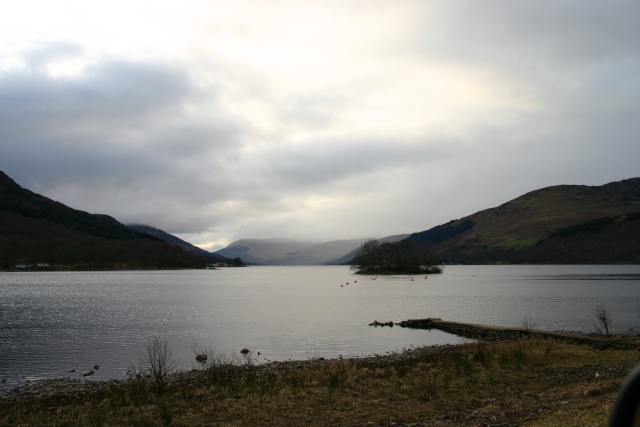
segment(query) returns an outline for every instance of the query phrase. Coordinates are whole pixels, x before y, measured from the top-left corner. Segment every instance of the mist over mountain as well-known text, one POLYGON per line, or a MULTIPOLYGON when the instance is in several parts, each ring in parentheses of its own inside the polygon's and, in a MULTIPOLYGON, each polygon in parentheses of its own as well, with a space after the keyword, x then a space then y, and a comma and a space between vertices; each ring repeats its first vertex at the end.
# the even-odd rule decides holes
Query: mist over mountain
POLYGON ((316 265, 336 263, 335 260, 361 246, 368 239, 355 239, 331 241, 322 243, 273 238, 266 239, 243 239, 232 243, 227 247, 215 252, 215 254, 224 256, 229 258, 238 257, 242 258, 246 263, 264 265, 316 265))

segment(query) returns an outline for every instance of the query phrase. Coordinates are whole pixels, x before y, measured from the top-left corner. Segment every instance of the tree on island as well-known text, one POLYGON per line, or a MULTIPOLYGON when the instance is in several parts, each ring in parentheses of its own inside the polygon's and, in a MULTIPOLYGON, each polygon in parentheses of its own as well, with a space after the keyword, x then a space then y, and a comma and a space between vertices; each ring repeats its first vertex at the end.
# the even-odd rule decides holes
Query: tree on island
POLYGON ((395 243, 381 243, 376 240, 370 240, 363 245, 357 255, 351 262, 351 269, 356 271, 357 274, 433 274, 442 272, 442 267, 440 262, 434 253, 429 250, 423 243, 407 240, 395 243))
POLYGON ((246 267, 245 263, 243 262, 241 258, 237 257, 235 257, 231 262, 234 267, 246 267))

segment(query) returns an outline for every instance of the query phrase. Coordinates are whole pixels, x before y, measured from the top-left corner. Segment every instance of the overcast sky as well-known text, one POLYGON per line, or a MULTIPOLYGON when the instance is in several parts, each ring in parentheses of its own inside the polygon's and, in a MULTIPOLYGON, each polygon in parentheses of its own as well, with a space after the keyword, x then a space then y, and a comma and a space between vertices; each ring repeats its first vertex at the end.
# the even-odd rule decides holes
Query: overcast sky
POLYGON ((558 184, 599 185, 640 175, 640 1, 626 1, 362 0, 283 1, 149 0, 22 0, 4 6, 0 18, 0 169, 26 188, 83 211, 112 215, 121 222, 153 225, 208 250, 216 250, 240 238, 283 237, 317 241, 375 237, 415 232, 503 203, 532 190, 558 184))

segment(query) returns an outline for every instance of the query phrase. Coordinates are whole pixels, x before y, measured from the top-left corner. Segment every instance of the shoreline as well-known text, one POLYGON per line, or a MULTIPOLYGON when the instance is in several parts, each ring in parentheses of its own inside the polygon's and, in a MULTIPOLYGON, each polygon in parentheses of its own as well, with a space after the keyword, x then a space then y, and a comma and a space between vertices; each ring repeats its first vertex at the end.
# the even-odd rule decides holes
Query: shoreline
MULTIPOLYGON (((222 368, 226 370, 231 370, 259 372, 278 371, 283 373, 300 369, 306 369, 347 362, 355 364, 384 365, 406 361, 424 356, 428 354, 435 354, 449 349, 463 346, 469 343, 457 344, 430 345, 405 349, 379 355, 356 357, 318 358, 269 362, 249 365, 229 365, 222 368)), ((0 391, 0 403, 9 403, 24 398, 50 398, 71 393, 78 394, 93 393, 107 390, 114 385, 122 385, 138 381, 136 378, 114 379, 103 379, 99 380, 88 377, 78 377, 62 376, 64 377, 44 378, 30 381, 30 382, 0 391)), ((167 385, 185 385, 191 382, 197 382, 209 373, 206 369, 187 368, 170 373, 167 378, 167 385)), ((142 381, 153 381, 149 378, 143 378, 142 381)))
POLYGON ((287 427, 294 425, 371 427, 405 427, 490 425, 499 426, 534 425, 538 427, 554 427, 558 425, 606 425, 621 386, 639 362, 638 350, 608 348, 535 335, 511 340, 485 340, 447 345, 429 345, 396 352, 364 357, 276 361, 258 365, 227 365, 213 357, 206 369, 180 371, 160 379, 145 377, 105 381, 76 378, 63 378, 42 380, 0 395, 0 425, 85 426, 141 425, 157 427, 256 425, 287 427))
MULTIPOLYGON (((640 335, 615 335, 607 336, 583 334, 578 332, 545 331, 521 328, 514 328, 448 321, 437 318, 411 319, 394 324, 400 327, 418 329, 438 329, 462 337, 484 342, 513 341, 529 338, 538 338, 563 341, 572 344, 584 344, 600 349, 640 350, 640 335)), ((281 372, 305 369, 346 362, 355 364, 386 365, 407 361, 474 344, 468 343, 433 345, 407 348, 384 354, 355 357, 320 358, 280 361, 272 361, 247 365, 230 365, 222 368, 262 372, 275 370, 281 372)), ((9 403, 25 398, 51 398, 63 395, 94 393, 108 390, 111 386, 130 383, 139 380, 134 378, 116 379, 99 379, 66 376, 33 380, 28 383, 5 389, 0 389, 0 403, 9 403)), ((193 381, 197 382, 208 373, 206 369, 187 368, 168 374, 167 384, 187 384, 193 381)))

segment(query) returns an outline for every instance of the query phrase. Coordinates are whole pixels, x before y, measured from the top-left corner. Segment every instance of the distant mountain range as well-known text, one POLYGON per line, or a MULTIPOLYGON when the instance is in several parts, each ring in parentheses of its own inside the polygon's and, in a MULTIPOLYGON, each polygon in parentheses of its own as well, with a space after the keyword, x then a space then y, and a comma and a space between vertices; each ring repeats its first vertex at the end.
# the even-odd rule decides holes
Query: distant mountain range
MULTIPOLYGON (((289 240, 285 239, 271 238, 273 239, 241 239, 214 253, 229 258, 240 257, 245 263, 265 265, 308 265, 341 264, 353 258, 362 244, 369 239, 361 239, 339 240, 320 243, 289 240)), ((409 236, 410 235, 393 236, 381 240, 396 242, 409 236)))
MULTIPOLYGON (((71 208, 25 189, 0 171, 0 268, 12 268, 17 265, 62 265, 66 268, 101 269, 126 268, 186 268, 201 267, 209 263, 230 263, 236 257, 249 264, 274 265, 311 265, 348 263, 367 239, 336 240, 322 243, 281 239, 241 239, 212 254, 152 226, 138 224, 127 226, 107 215, 91 214, 71 208)), ((483 210, 429 229, 411 234, 384 237, 378 240, 391 243, 409 239, 426 244, 446 263, 640 263, 640 177, 598 186, 560 185, 532 191, 497 207, 483 210)))

